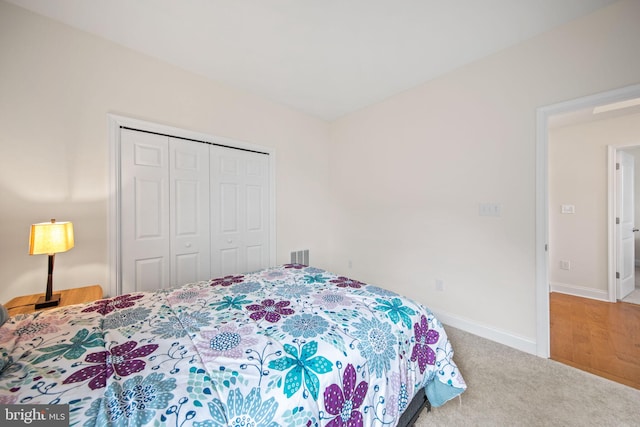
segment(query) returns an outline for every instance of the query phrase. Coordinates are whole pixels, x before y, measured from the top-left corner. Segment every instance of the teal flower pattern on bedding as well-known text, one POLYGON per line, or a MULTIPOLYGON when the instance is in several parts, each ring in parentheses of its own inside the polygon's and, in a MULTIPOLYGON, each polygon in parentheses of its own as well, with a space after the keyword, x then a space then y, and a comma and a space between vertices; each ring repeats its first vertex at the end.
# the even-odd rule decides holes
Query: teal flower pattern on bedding
POLYGON ((316 268, 293 263, 252 273, 226 276, 169 289, 123 295, 83 305, 71 306, 13 317, 0 327, 0 403, 70 404, 70 426, 188 425, 214 427, 248 425, 259 427, 294 426, 395 426, 414 394, 426 392, 435 407, 463 392, 467 388, 453 360, 453 351, 442 326, 428 308, 391 291, 316 268))

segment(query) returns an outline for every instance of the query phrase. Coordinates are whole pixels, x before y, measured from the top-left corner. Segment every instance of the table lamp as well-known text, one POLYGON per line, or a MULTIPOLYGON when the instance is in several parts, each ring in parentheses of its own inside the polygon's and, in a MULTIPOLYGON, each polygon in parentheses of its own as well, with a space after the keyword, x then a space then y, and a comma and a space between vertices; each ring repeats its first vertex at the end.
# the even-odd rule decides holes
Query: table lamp
POLYGON ((73 226, 71 222, 58 222, 51 218, 51 222, 32 224, 30 231, 30 240, 29 255, 44 254, 48 254, 48 276, 45 296, 41 297, 35 305, 35 309, 40 309, 59 305, 60 294, 52 295, 54 259, 56 253, 65 252, 74 247, 74 239, 73 226))

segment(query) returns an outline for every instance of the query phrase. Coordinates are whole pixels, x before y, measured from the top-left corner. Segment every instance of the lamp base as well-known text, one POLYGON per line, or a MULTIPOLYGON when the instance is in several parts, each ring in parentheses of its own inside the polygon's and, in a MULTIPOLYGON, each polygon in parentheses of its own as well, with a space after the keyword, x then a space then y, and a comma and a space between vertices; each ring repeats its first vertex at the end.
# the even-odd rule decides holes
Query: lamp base
POLYGON ((52 295, 50 300, 46 300, 45 296, 40 297, 36 303, 35 305, 35 309, 37 310, 41 309, 55 306, 59 305, 60 299, 60 294, 55 294, 53 295, 52 295))

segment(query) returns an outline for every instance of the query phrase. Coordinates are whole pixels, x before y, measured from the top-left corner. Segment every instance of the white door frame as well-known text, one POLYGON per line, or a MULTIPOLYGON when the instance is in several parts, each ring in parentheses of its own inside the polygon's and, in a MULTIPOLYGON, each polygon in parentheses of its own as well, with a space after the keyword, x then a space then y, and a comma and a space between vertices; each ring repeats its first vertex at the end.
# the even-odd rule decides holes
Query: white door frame
MULTIPOLYGON (((549 229, 548 222, 548 201, 549 197, 548 178, 548 123, 551 116, 620 101, 640 97, 640 84, 638 84, 576 99, 538 108, 536 114, 536 253, 536 352, 538 356, 548 358, 550 354, 549 282, 548 255, 549 229)), ((615 176, 613 182, 609 173, 608 220, 608 247, 609 279, 608 288, 609 300, 615 301, 615 243, 614 239, 615 225, 615 191, 611 190, 615 183, 615 176)), ((613 160, 615 164, 615 147, 610 147, 608 163, 611 163, 611 149, 613 149, 613 160)))
POLYGON ((108 138, 109 162, 109 194, 107 218, 108 248, 108 282, 105 296, 114 296, 119 294, 121 290, 120 225, 120 181, 120 128, 124 127, 174 136, 199 141, 203 141, 239 149, 261 152, 269 155, 269 189, 270 229, 269 242, 270 248, 269 265, 274 266, 276 262, 276 157, 275 149, 222 137, 215 136, 188 130, 109 113, 107 114, 109 134, 108 138))

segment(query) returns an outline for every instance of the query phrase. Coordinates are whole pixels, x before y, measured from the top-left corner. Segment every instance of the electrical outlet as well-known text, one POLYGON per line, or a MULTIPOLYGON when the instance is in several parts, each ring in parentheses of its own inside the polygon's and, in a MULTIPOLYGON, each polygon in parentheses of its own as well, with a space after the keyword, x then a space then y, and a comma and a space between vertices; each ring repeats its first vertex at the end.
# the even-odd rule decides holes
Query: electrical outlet
POLYGON ((435 283, 435 287, 437 291, 444 291, 444 281, 440 279, 436 279, 435 283))
POLYGON ((571 265, 570 261, 566 260, 561 260, 560 263, 560 269, 566 270, 570 270, 571 269, 571 265))

